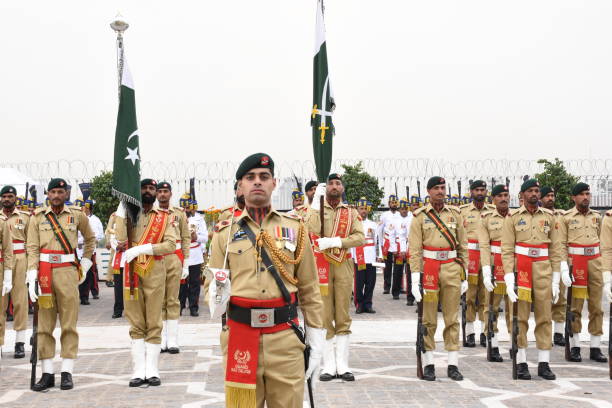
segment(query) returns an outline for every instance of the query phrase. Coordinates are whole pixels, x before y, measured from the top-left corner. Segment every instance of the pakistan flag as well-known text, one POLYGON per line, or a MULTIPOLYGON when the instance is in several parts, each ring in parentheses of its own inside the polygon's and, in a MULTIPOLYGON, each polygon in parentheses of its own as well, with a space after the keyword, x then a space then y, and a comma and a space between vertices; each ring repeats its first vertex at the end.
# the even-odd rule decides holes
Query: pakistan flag
POLYGON ((322 0, 318 0, 316 23, 314 65, 313 102, 311 117, 313 148, 314 153, 317 177, 319 182, 325 182, 330 172, 332 159, 332 148, 333 138, 335 131, 332 119, 332 113, 335 107, 332 90, 329 78, 323 10, 322 0))
POLYGON ((136 116, 134 87, 130 71, 125 61, 121 74, 120 97, 115 137, 112 193, 127 205, 130 214, 135 216, 142 205, 140 187, 140 166, 139 137, 136 116))

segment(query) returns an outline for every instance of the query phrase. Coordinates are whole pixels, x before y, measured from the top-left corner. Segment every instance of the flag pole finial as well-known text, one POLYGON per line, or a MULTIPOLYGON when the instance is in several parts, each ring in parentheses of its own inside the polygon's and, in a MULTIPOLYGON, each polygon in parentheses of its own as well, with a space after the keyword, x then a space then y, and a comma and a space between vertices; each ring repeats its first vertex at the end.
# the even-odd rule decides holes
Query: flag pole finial
POLYGON ((119 36, 129 28, 129 25, 121 15, 122 14, 118 13, 115 18, 110 24, 110 26, 119 36))

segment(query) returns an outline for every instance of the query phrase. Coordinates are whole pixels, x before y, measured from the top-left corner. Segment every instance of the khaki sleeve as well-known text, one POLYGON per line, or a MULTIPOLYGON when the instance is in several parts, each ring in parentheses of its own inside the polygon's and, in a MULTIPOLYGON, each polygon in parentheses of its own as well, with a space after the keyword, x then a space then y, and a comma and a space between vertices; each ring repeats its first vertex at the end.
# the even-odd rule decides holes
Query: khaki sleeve
POLYGON ((96 237, 94 232, 91 227, 88 217, 86 216, 84 212, 79 212, 78 218, 79 220, 78 225, 78 229, 81 233, 83 237, 84 241, 83 258, 87 258, 91 259, 93 255, 95 249, 96 243, 96 237))
POLYGON ((464 270, 464 276, 465 278, 465 273, 467 269, 468 262, 467 239, 467 233, 464 227, 463 222, 463 216, 459 215, 457 225, 457 256, 462 263, 464 270))
POLYGON ((179 226, 180 226, 181 235, 180 240, 181 238, 181 249, 185 259, 188 263, 190 247, 191 239, 191 235, 188 222, 187 217, 185 213, 181 211, 180 222, 179 226))
POLYGON ((161 242, 152 245, 154 255, 159 256, 172 253, 176 250, 176 242, 178 238, 176 237, 172 226, 170 222, 167 222, 163 237, 161 242))
MULTIPOLYGON (((559 218, 551 217, 555 227, 551 228, 550 235, 551 242, 549 248, 549 258, 551 263, 552 271, 555 272, 560 272, 560 265, 562 249, 561 247, 562 245, 560 235, 560 226, 561 222, 559 218)), ((567 251, 567 249, 564 250, 567 251)))
POLYGON ((423 240, 423 232, 422 228, 423 218, 420 214, 414 217, 410 227, 409 238, 409 246, 410 260, 409 258, 410 268, 412 273, 418 273, 422 272, 423 240))
POLYGON ((318 236, 320 235, 321 228, 320 215, 320 211, 315 210, 311 207, 308 207, 305 217, 305 223, 308 230, 312 233, 318 236))
POLYGON ((568 242, 568 221, 565 216, 561 216, 556 219, 557 223, 551 230, 559 229, 558 230, 557 236, 560 242, 560 261, 564 261, 567 262, 568 258, 567 244, 568 242))
MULTIPOLYGON (((208 267, 212 268, 223 268, 224 259, 227 236, 225 234, 229 233, 230 226, 220 231, 213 234, 210 245, 209 250, 210 255, 208 267)), ((203 288, 204 294, 204 300, 207 304, 209 300, 209 287, 211 283, 212 279, 205 279, 203 288)))
POLYGON ((490 235, 487 226, 488 221, 488 217, 483 217, 480 221, 477 230, 477 234, 479 243, 480 255, 480 262, 482 266, 490 266, 491 264, 490 235))
POLYGON ((320 292, 319 285, 314 256, 307 234, 305 235, 304 254, 300 262, 296 267, 296 271, 299 304, 304 316, 305 324, 312 328, 323 328, 323 304, 320 292))
POLYGON ((28 234, 27 232, 28 239, 26 244, 27 262, 27 270, 38 270, 39 265, 40 247, 40 238, 38 230, 40 221, 38 216, 32 216, 29 223, 28 228, 28 234))
POLYGON ((502 229, 501 248, 502 261, 505 274, 509 274, 514 273, 515 261, 514 253, 515 245, 515 239, 514 222, 513 217, 505 217, 504 224, 502 229))
POLYGON ((603 271, 612 271, 612 216, 605 215, 602 222, 601 226, 600 241, 603 265, 602 264, 603 271))
POLYGON ((341 239, 342 243, 342 248, 351 248, 361 246, 365 244, 365 238, 363 226, 363 223, 360 219, 358 214, 356 210, 350 209, 352 219, 352 223, 351 230, 348 237, 341 239))
POLYGON ((12 240, 9 226, 7 222, 1 222, 2 234, 2 256, 4 264, 4 271, 11 270, 14 261, 13 256, 12 240))
POLYGON ((113 228, 115 221, 115 216, 114 214, 109 217, 109 218, 106 229, 105 230, 105 241, 108 243, 110 240, 112 233, 111 235, 111 230, 113 230, 113 228))
POLYGON ((24 233, 26 244, 28 240, 28 234, 29 226, 30 222, 33 217, 31 216, 27 216, 25 219, 24 233))

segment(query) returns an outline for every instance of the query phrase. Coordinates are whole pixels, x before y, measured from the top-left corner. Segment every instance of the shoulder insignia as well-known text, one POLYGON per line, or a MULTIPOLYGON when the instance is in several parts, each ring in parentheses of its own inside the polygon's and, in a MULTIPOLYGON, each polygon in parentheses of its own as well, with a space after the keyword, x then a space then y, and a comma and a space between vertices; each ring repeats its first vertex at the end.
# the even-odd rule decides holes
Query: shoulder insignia
POLYGON ((493 211, 489 210, 485 211, 484 210, 481 214, 481 216, 483 219, 492 214, 493 214, 493 211))
POLYGON ((28 211, 18 210, 17 211, 18 213, 24 215, 30 216, 30 213, 28 211))
POLYGON ((458 212, 456 213, 461 213, 461 209, 455 206, 448 206, 448 208, 449 208, 453 211, 458 212))
POLYGON ((554 215, 553 211, 550 210, 543 207, 540 207, 543 212, 548 214, 550 215, 554 215))
POLYGON ((416 216, 423 212, 426 207, 421 207, 419 208, 413 212, 413 216, 416 216))
POLYGON ((229 225, 230 225, 231 222, 228 220, 224 220, 217 223, 214 228, 214 232, 218 232, 220 231, 229 225))
POLYGON ((286 213, 281 213, 284 217, 300 221, 304 220, 303 219, 301 216, 295 213, 285 212, 286 213))
POLYGON ((37 208, 34 212, 34 216, 35 215, 39 214, 45 211, 46 209, 46 207, 41 207, 37 208))

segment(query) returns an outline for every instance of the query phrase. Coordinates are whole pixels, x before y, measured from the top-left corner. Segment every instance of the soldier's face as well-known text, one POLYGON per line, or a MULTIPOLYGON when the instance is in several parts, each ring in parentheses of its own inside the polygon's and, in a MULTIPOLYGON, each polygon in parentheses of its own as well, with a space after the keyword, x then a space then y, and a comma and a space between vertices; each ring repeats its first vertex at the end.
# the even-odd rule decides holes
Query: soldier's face
POLYGON ((155 202, 156 196, 156 190, 157 190, 155 186, 149 184, 141 187, 141 195, 143 203, 148 204, 152 204, 155 202))
POLYGON ((446 197, 446 185, 444 184, 440 184, 435 186, 428 190, 428 193, 430 197, 430 201, 439 203, 444 202, 444 201, 446 197))
POLYGON ((523 192, 523 200, 524 202, 533 206, 537 205, 538 202, 540 198, 540 191, 539 187, 532 187, 523 192))
POLYGON ((411 206, 411 210, 412 212, 416 211, 419 207, 419 204, 417 203, 412 203, 411 206))
POLYGON ((312 202, 316 189, 317 186, 315 185, 305 192, 306 195, 308 199, 309 203, 313 203, 312 202))
POLYGON ((15 206, 16 200, 16 195, 11 193, 6 193, 1 196, 2 206, 5 208, 12 208, 15 206))
POLYGON ((333 199, 337 199, 341 198, 344 191, 343 183, 339 180, 335 179, 328 182, 326 186, 326 195, 331 198, 333 199))
POLYGON ((497 209, 503 211, 507 210, 509 205, 509 193, 507 192, 503 192, 493 197, 493 201, 497 209))
POLYGON ((399 212, 402 217, 406 217, 408 213, 408 208, 407 208, 404 207, 399 209, 399 212))
POLYGON ((388 204, 389 208, 393 210, 397 210, 399 205, 398 201, 394 200, 389 200, 388 204))
POLYGON ((472 190, 471 189, 471 194, 474 201, 481 202, 485 199, 487 191, 486 187, 479 187, 472 190))
POLYGON ((68 194, 66 190, 62 188, 55 188, 48 191, 48 197, 50 205, 53 206, 58 207, 64 203, 67 199, 68 194))
POLYGON ((294 209, 302 205, 303 205, 304 202, 303 197, 298 197, 300 198, 294 198, 292 204, 292 205, 294 209))
POLYGON ((246 205, 250 207, 261 208, 269 205, 272 193, 276 186, 276 181, 269 169, 253 169, 243 176, 239 183, 239 189, 244 195, 246 205))
POLYGON ((368 212, 367 207, 357 207, 357 210, 360 217, 364 220, 367 218, 368 212))
POLYGON ((165 204, 169 202, 172 196, 172 192, 169 189, 165 188, 160 188, 162 189, 158 189, 156 193, 157 199, 160 204, 165 204))
POLYGON ((541 198, 541 200, 543 207, 549 209, 553 209, 554 207, 555 199, 555 195, 552 191, 545 196, 541 198))
POLYGON ((578 209, 586 209, 589 207, 590 203, 591 196, 590 191, 584 191, 579 194, 575 196, 572 197, 573 200, 575 204, 578 209))

